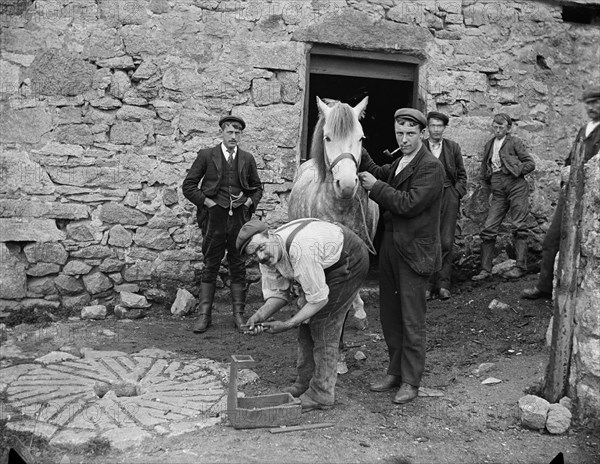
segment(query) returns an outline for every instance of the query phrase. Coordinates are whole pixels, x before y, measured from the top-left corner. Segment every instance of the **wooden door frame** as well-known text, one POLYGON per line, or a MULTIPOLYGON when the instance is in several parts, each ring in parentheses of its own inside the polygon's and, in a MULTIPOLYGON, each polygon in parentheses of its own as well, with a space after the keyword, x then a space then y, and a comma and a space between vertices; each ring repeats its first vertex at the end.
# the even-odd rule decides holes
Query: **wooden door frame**
MULTIPOLYGON (((311 62, 311 56, 318 56, 347 59, 370 60, 375 66, 380 65, 382 70, 390 69, 399 65, 405 65, 404 73, 400 74, 401 78, 397 80, 413 83, 412 107, 419 108, 419 68, 423 60, 409 55, 371 51, 345 49, 337 47, 318 44, 313 44, 307 48, 305 59, 306 66, 305 71, 304 102, 300 146, 300 163, 308 159, 308 153, 304 151, 304 147, 308 150, 307 144, 308 136, 308 105, 313 103, 309 102, 310 90, 311 62)), ((378 78, 369 69, 362 72, 358 71, 348 75, 359 77, 378 78)))

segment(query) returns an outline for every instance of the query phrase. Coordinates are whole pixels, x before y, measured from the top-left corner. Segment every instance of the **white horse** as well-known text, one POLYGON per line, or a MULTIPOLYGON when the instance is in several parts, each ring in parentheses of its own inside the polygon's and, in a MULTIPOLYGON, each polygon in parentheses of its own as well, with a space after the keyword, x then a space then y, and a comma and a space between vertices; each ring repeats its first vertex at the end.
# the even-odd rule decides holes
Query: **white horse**
MULTIPOLYGON (((362 150, 363 130, 359 120, 364 113, 368 100, 366 96, 354 109, 347 104, 334 101, 329 107, 317 96, 317 103, 320 114, 313 136, 311 147, 311 158, 301 165, 295 177, 289 200, 288 216, 290 220, 309 217, 322 219, 343 224, 356 233, 367 245, 371 253, 375 253, 373 242, 379 216, 379 209, 376 203, 368 198, 368 192, 362 188, 358 179, 358 170, 362 150)), ((352 303, 354 325, 363 331, 367 326, 366 312, 364 310, 364 303, 359 294, 352 303)))

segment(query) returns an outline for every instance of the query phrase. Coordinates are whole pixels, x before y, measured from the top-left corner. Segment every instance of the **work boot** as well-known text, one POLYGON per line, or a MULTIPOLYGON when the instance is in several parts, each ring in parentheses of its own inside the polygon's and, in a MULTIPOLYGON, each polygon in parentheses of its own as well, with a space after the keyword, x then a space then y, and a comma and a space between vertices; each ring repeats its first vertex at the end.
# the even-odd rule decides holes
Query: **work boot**
POLYGON ((244 312, 245 308, 246 290, 246 283, 231 283, 230 287, 231 293, 234 325, 238 331, 243 332, 242 327, 245 323, 244 312))
POLYGON ((392 401, 397 404, 404 404, 409 402, 413 400, 418 397, 419 388, 412 385, 406 383, 402 383, 398 391, 392 401))
POLYGON ((491 274, 492 268, 492 263, 494 251, 495 244, 495 240, 486 240, 482 242, 481 249, 481 270, 479 274, 472 277, 472 281, 479 281, 487 279, 493 275, 491 274))
POLYGON ((199 307, 198 312, 198 318, 192 329, 193 333, 202 333, 206 331, 211 324, 211 318, 212 308, 216 286, 217 283, 201 282, 199 307))
POLYGON ((451 298, 451 291, 445 288, 440 288, 439 293, 439 298, 442 300, 446 300, 451 298))
POLYGON ((297 398, 307 391, 309 387, 308 386, 304 386, 297 383, 295 383, 290 386, 286 387, 284 387, 281 391, 284 393, 290 393, 293 397, 297 398))
POLYGON ((524 289, 521 294, 521 298, 527 299, 531 299, 533 300, 541 298, 550 299, 552 298, 552 292, 541 291, 536 285, 536 287, 524 289))
POLYGON ((516 279, 520 278, 526 274, 527 270, 527 251, 528 247, 527 240, 522 238, 516 238, 514 244, 516 256, 516 267, 515 267, 505 274, 505 277, 512 279, 516 279))
POLYGON ((387 374, 384 378, 377 382, 373 383, 369 385, 369 390, 377 392, 383 392, 388 391, 392 389, 401 385, 401 380, 400 376, 387 374))

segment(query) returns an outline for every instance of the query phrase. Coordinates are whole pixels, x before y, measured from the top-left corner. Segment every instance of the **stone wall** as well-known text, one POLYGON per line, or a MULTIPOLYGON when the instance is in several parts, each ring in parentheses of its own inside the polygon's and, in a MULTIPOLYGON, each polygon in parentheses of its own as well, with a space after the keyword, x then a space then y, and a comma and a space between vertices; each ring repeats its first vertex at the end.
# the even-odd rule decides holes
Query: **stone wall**
POLYGON ((230 111, 249 121, 242 145, 255 154, 265 191, 258 214, 274 225, 286 219, 287 197, 299 159, 306 73, 306 54, 311 43, 408 55, 419 58, 419 98, 427 110, 437 109, 453 115, 447 135, 462 143, 470 179, 470 194, 465 198, 461 228, 459 264, 473 264, 488 194, 478 185, 478 153, 489 133, 490 116, 496 111, 506 111, 516 119, 515 133, 527 142, 539 166, 531 176, 533 244, 535 250, 551 216, 559 182, 559 165, 585 115, 577 100, 583 87, 598 80, 599 27, 563 23, 560 2, 530 2, 357 0, 249 2, 205 0, 1 0, 0 198, 1 271, 0 298, 3 315, 16 310, 74 310, 92 300, 110 304, 116 291, 141 289, 153 301, 169 302, 178 286, 195 292, 202 263, 194 207, 181 196, 181 183, 199 148, 218 143, 217 118, 230 111))
POLYGON ((579 278, 581 282, 577 295, 575 311, 575 326, 571 367, 570 388, 570 397, 577 398, 579 419, 595 421, 597 425, 600 424, 600 287, 600 191, 597 187, 600 181, 600 155, 597 155, 586 164, 585 187, 585 192, 583 209, 581 253, 579 271, 579 278))

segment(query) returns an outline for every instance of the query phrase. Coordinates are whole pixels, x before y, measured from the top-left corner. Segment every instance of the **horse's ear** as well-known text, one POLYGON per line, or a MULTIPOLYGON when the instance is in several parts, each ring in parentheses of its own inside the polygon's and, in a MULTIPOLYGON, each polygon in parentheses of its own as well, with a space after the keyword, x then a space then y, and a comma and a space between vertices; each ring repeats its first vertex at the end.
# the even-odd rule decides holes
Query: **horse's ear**
POLYGON ((362 101, 353 108, 353 110, 355 114, 358 119, 362 119, 364 116, 366 111, 366 107, 368 103, 368 96, 366 96, 362 101))
POLYGON ((321 114, 326 117, 330 112, 331 110, 331 108, 327 105, 317 96, 316 98, 317 100, 317 105, 321 114))

